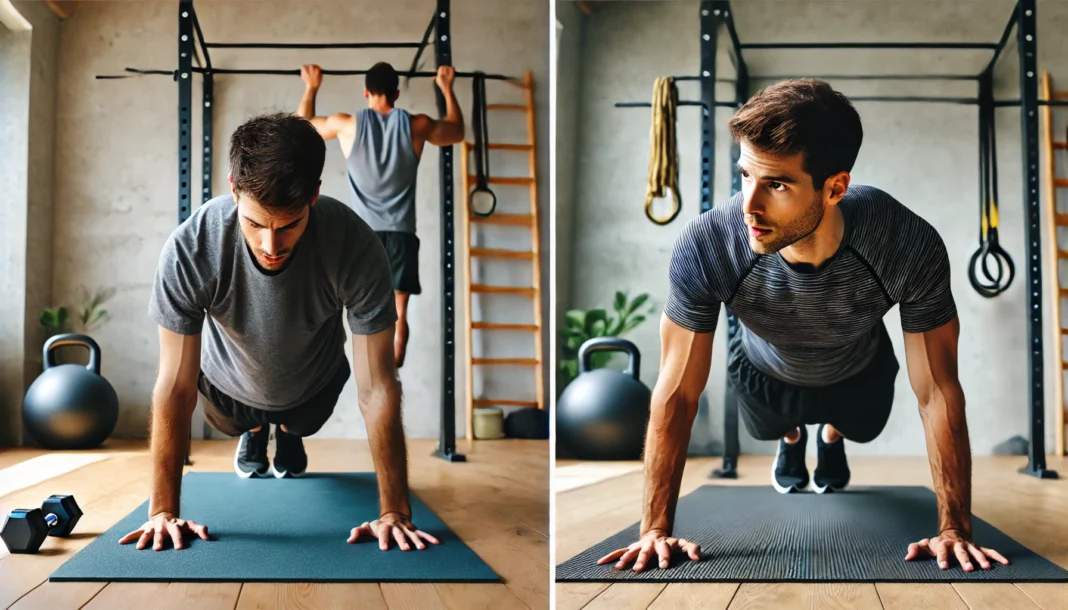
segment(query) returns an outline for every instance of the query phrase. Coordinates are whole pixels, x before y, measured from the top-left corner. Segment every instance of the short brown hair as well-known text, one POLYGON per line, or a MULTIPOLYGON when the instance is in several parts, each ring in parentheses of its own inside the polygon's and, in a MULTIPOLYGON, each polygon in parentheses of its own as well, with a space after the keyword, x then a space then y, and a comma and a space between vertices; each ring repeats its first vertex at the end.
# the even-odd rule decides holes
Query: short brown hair
POLYGON ((325 162, 326 149, 324 140, 308 120, 288 113, 279 112, 254 117, 238 127, 231 135, 229 157, 230 171, 236 191, 251 198, 266 210, 283 214, 294 213, 311 203, 318 191, 325 162))
POLYGON ((826 82, 814 79, 790 79, 779 82, 760 91, 751 98, 735 113, 729 124, 732 137, 735 141, 743 141, 767 154, 786 156, 803 153, 803 168, 811 176, 814 187, 819 191, 830 176, 843 171, 851 171, 858 155, 863 137, 863 131, 859 115, 846 97, 833 89, 826 82))

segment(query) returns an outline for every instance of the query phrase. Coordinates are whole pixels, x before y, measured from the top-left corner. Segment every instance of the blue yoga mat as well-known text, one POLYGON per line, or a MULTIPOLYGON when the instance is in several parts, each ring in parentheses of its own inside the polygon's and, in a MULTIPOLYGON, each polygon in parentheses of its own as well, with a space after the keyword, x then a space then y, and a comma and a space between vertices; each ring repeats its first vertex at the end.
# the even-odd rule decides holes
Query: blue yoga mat
POLYGON ((299 479, 242 479, 232 473, 192 472, 183 476, 181 517, 207 525, 213 541, 183 537, 186 547, 176 552, 168 542, 163 551, 153 551, 150 546, 138 552, 136 542, 121 546, 117 541, 147 522, 147 501, 97 538, 50 575, 49 581, 175 582, 500 582, 499 577, 418 498, 412 495, 413 523, 439 540, 439 545, 428 544, 426 550, 401 551, 393 540, 389 551, 381 551, 377 539, 348 544, 351 529, 378 516, 378 490, 374 473, 315 473, 299 479))

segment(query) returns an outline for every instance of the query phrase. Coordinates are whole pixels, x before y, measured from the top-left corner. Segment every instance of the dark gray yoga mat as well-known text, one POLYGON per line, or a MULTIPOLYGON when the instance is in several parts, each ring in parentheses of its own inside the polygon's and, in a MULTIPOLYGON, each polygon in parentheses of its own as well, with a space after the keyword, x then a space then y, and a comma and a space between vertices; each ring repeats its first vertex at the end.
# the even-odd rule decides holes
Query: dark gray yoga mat
POLYGON ((964 573, 958 564, 945 571, 938 568, 936 559, 903 561, 909 544, 937 534, 937 506, 935 493, 924 487, 857 487, 844 492, 822 495, 810 493, 782 495, 767 486, 704 486, 681 498, 677 506, 674 535, 700 544, 702 560, 696 562, 677 555, 666 570, 654 566, 636 574, 632 569, 616 571, 614 563, 598 566, 597 559, 638 540, 638 523, 557 566, 557 582, 612 582, 617 581, 704 582, 1068 582, 1068 571, 1037 555, 981 519, 972 517, 974 539, 979 545, 997 550, 1011 562, 1008 567, 992 561, 992 569, 964 573))
POLYGON ((50 576, 49 581, 334 582, 499 582, 498 576, 413 494, 411 500, 415 524, 441 541, 425 550, 400 551, 394 540, 389 551, 380 551, 377 541, 346 543, 351 529, 378 516, 378 487, 373 473, 315 473, 299 479, 242 479, 232 473, 192 472, 183 476, 181 517, 207 525, 213 540, 192 539, 184 549, 175 552, 169 543, 163 551, 136 550, 136 543, 120 546, 117 541, 146 522, 148 505, 147 501, 63 564, 50 576))

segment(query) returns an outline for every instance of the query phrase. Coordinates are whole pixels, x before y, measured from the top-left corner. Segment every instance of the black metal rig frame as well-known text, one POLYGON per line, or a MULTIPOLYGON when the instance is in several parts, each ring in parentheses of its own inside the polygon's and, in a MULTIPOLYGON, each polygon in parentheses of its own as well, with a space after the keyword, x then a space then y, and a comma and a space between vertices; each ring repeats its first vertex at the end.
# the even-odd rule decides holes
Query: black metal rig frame
MULTIPOLYGON (((700 0, 700 76, 676 76, 675 80, 696 80, 701 82, 699 101, 680 101, 679 106, 700 106, 702 110, 701 178, 700 209, 702 213, 711 209, 715 130, 714 107, 738 108, 749 99, 751 79, 778 80, 796 77, 791 75, 750 75, 741 51, 748 49, 896 49, 991 50, 994 54, 980 75, 941 74, 921 75, 805 75, 830 80, 969 80, 982 86, 992 82, 994 68, 1012 33, 1016 29, 1020 70, 1020 100, 992 100, 994 107, 1021 107, 1023 199, 1025 207, 1025 239, 1029 354, 1029 463, 1018 471, 1040 478, 1058 478, 1058 473, 1046 467, 1044 425, 1044 376, 1039 192, 1038 107, 1044 105, 1068 105, 1068 101, 1038 100, 1036 0, 1018 0, 999 42, 994 43, 924 42, 742 43, 735 28, 729 0, 700 0), (724 30, 731 40, 731 58, 736 71, 734 101, 717 101, 715 97, 717 37, 724 30)), ((717 478, 737 478, 737 457, 739 453, 738 409, 737 398, 727 383, 724 398, 724 433, 725 445, 722 466, 711 474, 717 478)), ((905 96, 853 96, 850 101, 945 103, 981 106, 985 101, 979 97, 967 98, 905 96)), ((741 190, 741 179, 737 165, 741 148, 735 142, 731 148, 732 195, 741 190)), ((738 331, 738 321, 727 306, 728 337, 738 331)), ((615 107, 649 107, 650 103, 622 102, 615 107)))
MULTIPOLYGON (((129 78, 133 75, 170 75, 178 84, 178 156, 179 162, 178 219, 179 225, 189 218, 191 212, 192 74, 200 74, 203 78, 202 120, 203 124, 202 202, 212 199, 211 176, 213 156, 213 85, 215 74, 301 75, 299 70, 223 69, 212 67, 209 48, 271 49, 382 48, 415 48, 416 52, 408 71, 398 73, 406 79, 436 77, 436 71, 417 71, 418 62, 427 45, 432 42, 437 66, 452 65, 450 26, 450 0, 437 0, 435 10, 421 40, 416 42, 326 43, 218 43, 205 40, 192 0, 178 0, 178 70, 146 70, 126 68, 127 75, 98 75, 96 79, 114 79, 129 78)), ((451 462, 465 462, 465 456, 457 452, 455 433, 455 327, 454 193, 453 146, 440 147, 440 164, 442 291, 442 366, 441 429, 434 455, 451 462)), ((367 70, 324 70, 323 75, 365 75, 367 70)), ((438 88, 436 98, 439 115, 445 115, 446 98, 438 88)), ((480 74, 486 79, 514 81, 514 77, 497 74, 480 74)), ((455 77, 474 77, 477 73, 455 71, 455 77)), ((185 463, 191 464, 188 448, 185 463)))

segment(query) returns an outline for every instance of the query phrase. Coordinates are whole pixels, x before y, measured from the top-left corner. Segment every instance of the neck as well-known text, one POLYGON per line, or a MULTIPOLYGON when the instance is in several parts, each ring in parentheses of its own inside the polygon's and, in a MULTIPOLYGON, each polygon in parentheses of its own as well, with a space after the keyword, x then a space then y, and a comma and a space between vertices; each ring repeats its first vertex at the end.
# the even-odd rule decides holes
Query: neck
POLYGON ((811 234, 780 251, 783 258, 790 264, 806 264, 817 268, 832 257, 838 250, 843 239, 845 227, 844 217, 839 206, 834 205, 829 212, 825 214, 821 222, 811 234))
POLYGON ((368 105, 369 108, 381 113, 388 113, 394 108, 393 104, 384 96, 377 96, 369 98, 368 105))

